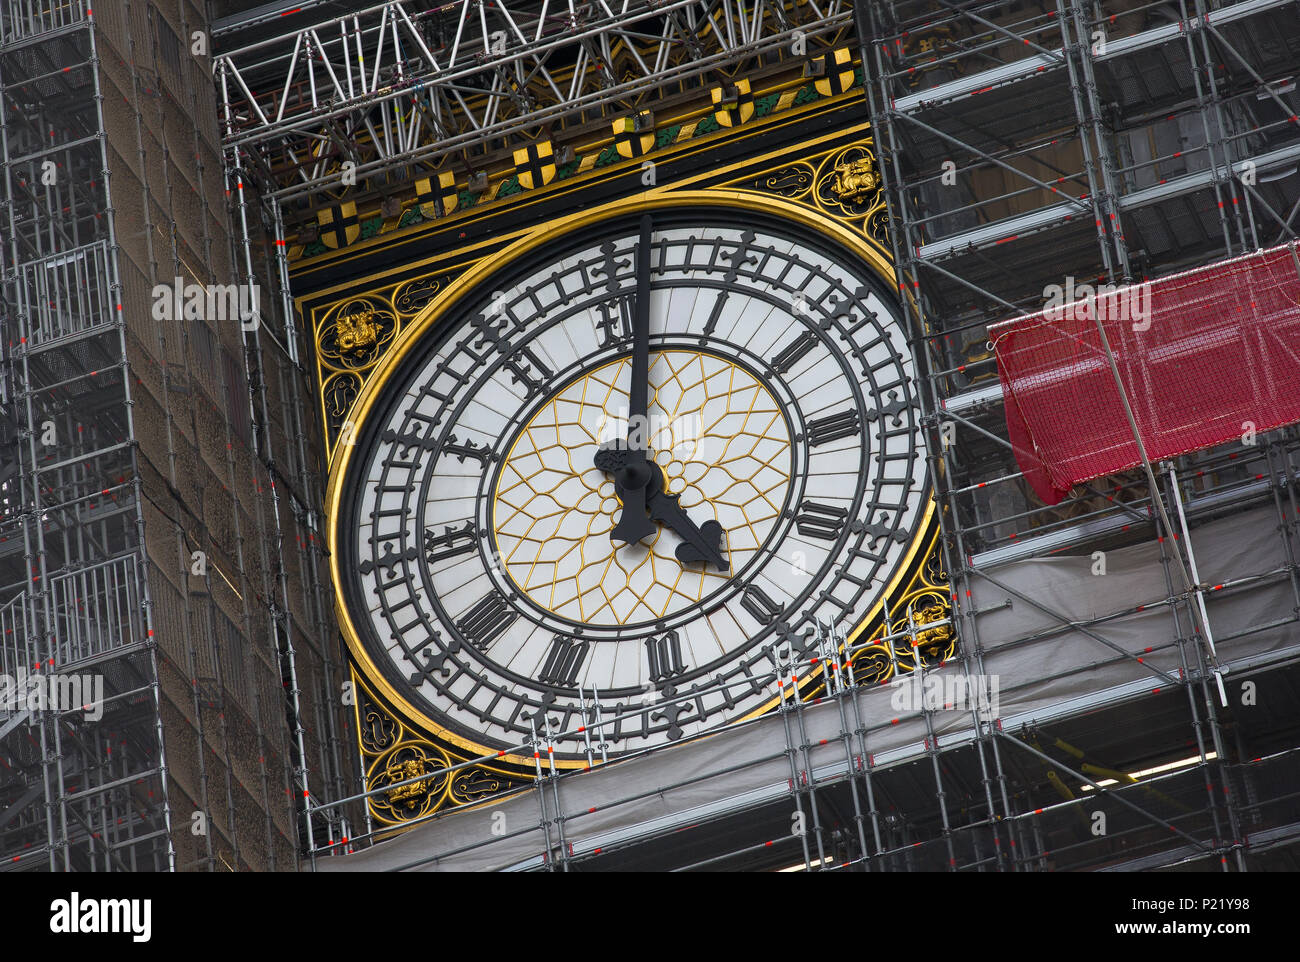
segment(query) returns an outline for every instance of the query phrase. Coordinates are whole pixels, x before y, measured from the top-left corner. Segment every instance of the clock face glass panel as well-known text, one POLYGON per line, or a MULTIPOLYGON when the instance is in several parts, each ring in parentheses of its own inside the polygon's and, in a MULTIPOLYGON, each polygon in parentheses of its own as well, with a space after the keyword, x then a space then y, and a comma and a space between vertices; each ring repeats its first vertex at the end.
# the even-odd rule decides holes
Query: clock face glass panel
MULTIPOLYGON (((505 459, 492 491, 493 529, 502 567, 519 591, 543 610, 571 619, 578 628, 651 628, 654 622, 697 608, 731 580, 733 574, 697 564, 684 566, 673 554, 680 537, 662 528, 644 542, 646 550, 633 550, 609 537, 620 509, 612 478, 591 465, 593 446, 627 437, 631 360, 625 357, 584 374, 558 392, 529 421, 505 459)), ((759 377, 731 361, 695 349, 655 352, 648 371, 652 394, 648 410, 656 412, 655 428, 646 439, 670 493, 680 495, 682 507, 722 524, 731 568, 741 568, 763 549, 784 508, 790 484, 793 450, 788 425, 778 402, 759 377)))
POLYGON ((336 523, 343 596, 367 660, 416 712, 475 746, 504 749, 527 741, 534 725, 570 733, 558 742, 563 756, 582 752, 580 698, 598 695, 605 710, 631 716, 603 735, 612 753, 663 743, 745 716, 773 699, 775 651, 806 649, 817 620, 852 627, 862 620, 902 562, 921 523, 928 497, 907 337, 896 304, 867 265, 815 231, 731 208, 655 212, 650 246, 649 365, 644 441, 664 487, 695 527, 716 521, 727 567, 677 559, 683 536, 665 522, 633 545, 610 537, 622 509, 612 475, 594 465, 599 447, 628 439, 639 229, 629 216, 543 244, 456 301, 397 363, 351 438, 336 523), (665 707, 660 700, 693 692, 692 700, 665 707))

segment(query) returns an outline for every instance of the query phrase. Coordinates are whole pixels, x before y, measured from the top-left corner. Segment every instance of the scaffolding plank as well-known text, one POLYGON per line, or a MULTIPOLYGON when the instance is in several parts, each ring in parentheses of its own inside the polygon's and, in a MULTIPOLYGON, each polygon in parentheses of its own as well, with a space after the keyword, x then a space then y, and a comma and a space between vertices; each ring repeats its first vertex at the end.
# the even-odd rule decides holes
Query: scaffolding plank
MULTIPOLYGON (((904 113, 942 105, 1004 87, 1038 74, 1065 66, 1061 48, 1056 48, 1048 54, 1036 53, 1019 60, 955 79, 916 93, 897 98, 892 105, 895 110, 904 113)), ((1133 55, 1182 37, 1187 23, 1181 21, 1152 28, 1130 36, 1108 40, 1104 52, 1094 56, 1094 60, 1105 61, 1133 55)), ((1208 23, 1217 26, 1241 20, 1257 14, 1294 5, 1294 0, 1243 0, 1243 2, 1211 11, 1206 16, 1208 23)))

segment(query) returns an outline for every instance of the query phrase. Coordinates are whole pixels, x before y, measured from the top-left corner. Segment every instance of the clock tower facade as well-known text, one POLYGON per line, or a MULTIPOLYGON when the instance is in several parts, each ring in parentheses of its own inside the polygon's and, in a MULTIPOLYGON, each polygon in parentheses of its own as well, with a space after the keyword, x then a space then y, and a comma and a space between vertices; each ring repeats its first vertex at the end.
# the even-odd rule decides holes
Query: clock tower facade
MULTIPOLYGON (((908 326, 894 281, 875 143, 863 109, 860 73, 845 70, 831 82, 786 73, 716 85, 713 92, 746 88, 737 107, 723 95, 670 114, 634 111, 585 141, 534 140, 502 153, 501 167, 466 178, 453 163, 405 199, 400 211, 347 213, 360 229, 289 240, 298 310, 318 349, 314 358, 330 462, 326 509, 337 613, 353 667, 361 755, 373 819, 391 828, 531 782, 537 753, 563 769, 664 747, 774 709, 781 665, 805 661, 831 632, 855 647, 851 667, 861 681, 884 681, 916 663, 951 656, 954 636, 944 623, 901 662, 889 647, 864 645, 900 617, 945 623, 950 594, 939 558, 908 326)), ((811 693, 819 673, 804 665, 794 683, 811 693)), ((849 63, 848 48, 826 52, 830 65, 849 63)))

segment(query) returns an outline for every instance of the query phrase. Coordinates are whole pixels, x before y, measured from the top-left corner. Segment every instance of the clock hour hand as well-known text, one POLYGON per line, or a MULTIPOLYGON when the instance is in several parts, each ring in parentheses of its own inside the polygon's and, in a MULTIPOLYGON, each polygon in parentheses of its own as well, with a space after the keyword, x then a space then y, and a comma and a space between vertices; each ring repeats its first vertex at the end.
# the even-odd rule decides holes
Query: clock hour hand
POLYGON ((633 544, 656 532, 657 528, 647 516, 647 489, 651 479, 653 463, 646 460, 644 450, 636 452, 621 441, 613 441, 599 447, 594 458, 595 467, 613 475, 616 493, 622 504, 622 510, 610 536, 629 544, 633 544))
POLYGON ((720 571, 729 571, 729 565, 721 550, 722 526, 715 520, 707 520, 700 526, 696 526, 679 503, 679 496, 670 494, 663 490, 663 475, 657 464, 650 462, 649 467, 653 476, 648 485, 646 503, 651 518, 666 524, 683 539, 675 551, 678 561, 684 565, 700 561, 711 563, 720 571))

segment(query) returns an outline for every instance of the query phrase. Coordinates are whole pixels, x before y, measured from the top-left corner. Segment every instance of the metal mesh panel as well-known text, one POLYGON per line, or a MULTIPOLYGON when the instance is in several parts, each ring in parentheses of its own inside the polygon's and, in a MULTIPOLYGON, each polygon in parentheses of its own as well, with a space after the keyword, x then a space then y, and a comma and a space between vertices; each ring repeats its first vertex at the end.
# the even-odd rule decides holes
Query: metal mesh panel
POLYGON ((76 662, 143 639, 140 629, 139 586, 136 569, 137 557, 133 554, 51 578, 52 606, 55 626, 54 657, 58 666, 76 662))
POLYGON ((0 41, 11 42, 33 37, 43 33, 83 22, 85 18, 85 9, 82 0, 13 0, 0 9, 0 41))
POLYGON ((1281 247, 1161 280, 1051 307, 1034 316, 991 327, 1003 387, 1010 437, 1029 483, 1045 503, 1057 504, 1076 483, 1137 466, 1142 461, 1119 397, 1095 321, 1099 315, 1112 351, 1119 359, 1119 373, 1150 460, 1160 460, 1225 442, 1248 432, 1262 432, 1300 420, 1300 267, 1293 248, 1281 247))
POLYGON ((107 241, 93 244, 24 264, 21 268, 22 282, 18 288, 27 298, 18 308, 27 314, 30 343, 34 346, 63 337, 74 335, 111 322, 112 314, 110 302, 108 252, 107 241))

